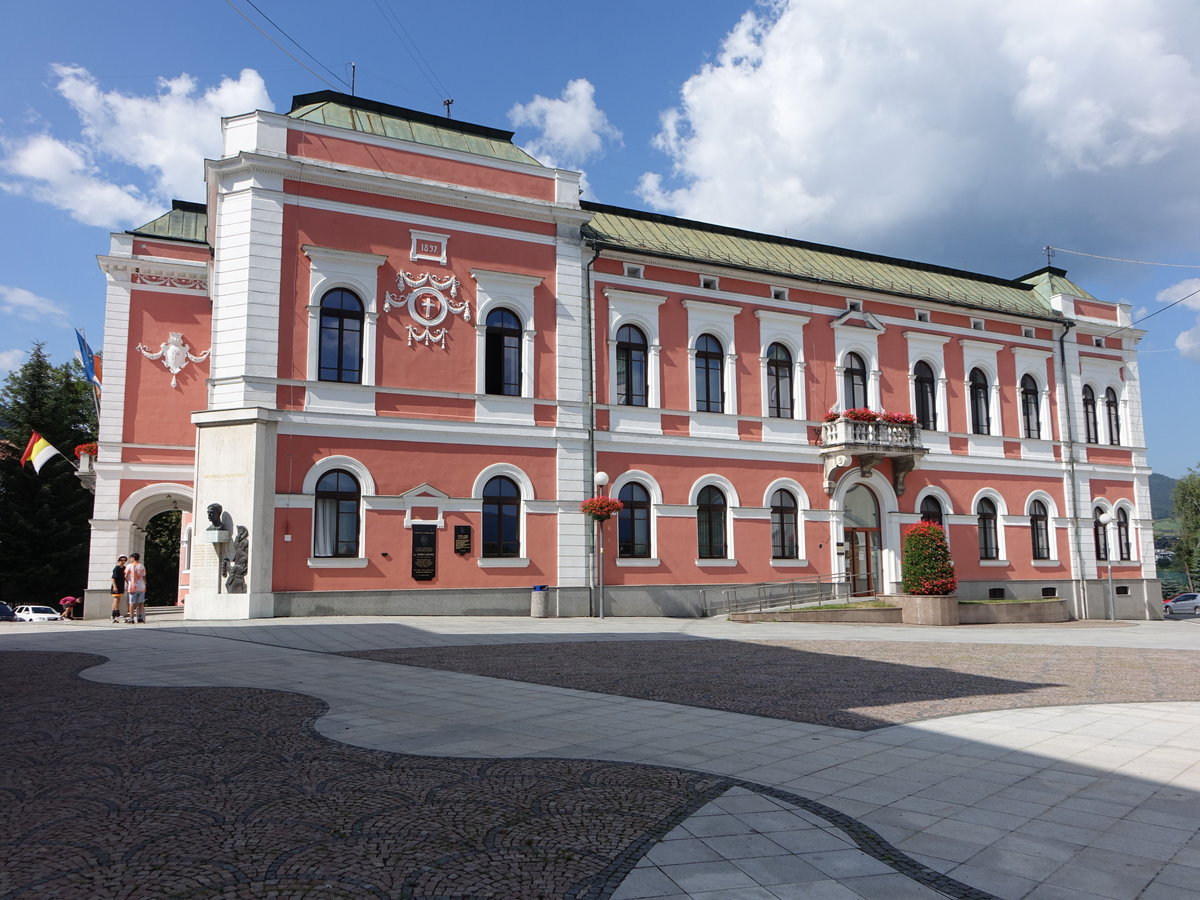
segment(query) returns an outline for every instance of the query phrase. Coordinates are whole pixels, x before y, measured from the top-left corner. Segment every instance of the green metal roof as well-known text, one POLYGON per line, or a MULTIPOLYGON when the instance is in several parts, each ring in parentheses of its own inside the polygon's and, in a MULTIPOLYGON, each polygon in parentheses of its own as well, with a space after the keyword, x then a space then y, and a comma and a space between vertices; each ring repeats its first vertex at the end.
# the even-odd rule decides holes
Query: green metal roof
POLYGON ((332 91, 322 91, 293 97, 293 104, 288 116, 292 118, 487 157, 494 159, 541 166, 540 162, 512 143, 513 132, 468 123, 332 91))
MULTIPOLYGON (((599 247, 689 261, 696 261, 851 288, 857 288, 1015 314, 1058 319, 1062 316, 1050 307, 1048 297, 1032 284, 921 263, 860 252, 583 201, 582 206, 594 216, 583 228, 585 240, 599 247)), ((1074 288, 1067 292, 1086 297, 1074 288)))
POLYGON ((205 204, 174 200, 170 211, 142 226, 128 231, 127 233, 142 236, 201 243, 207 243, 207 216, 205 204))
POLYGON ((1066 270, 1051 266, 1047 266, 1017 280, 1032 285, 1035 291, 1044 298, 1048 300, 1052 296, 1063 294, 1082 299, 1096 300, 1095 297, 1066 277, 1066 270))

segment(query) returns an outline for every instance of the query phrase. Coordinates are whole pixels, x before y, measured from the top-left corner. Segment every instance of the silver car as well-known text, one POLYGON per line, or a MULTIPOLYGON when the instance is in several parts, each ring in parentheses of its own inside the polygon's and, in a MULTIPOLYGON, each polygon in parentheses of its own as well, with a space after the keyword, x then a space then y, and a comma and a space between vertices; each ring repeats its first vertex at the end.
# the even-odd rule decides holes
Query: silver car
POLYGON ((1163 611, 1165 616, 1189 613, 1200 616, 1200 593, 1182 593, 1164 602, 1163 611))

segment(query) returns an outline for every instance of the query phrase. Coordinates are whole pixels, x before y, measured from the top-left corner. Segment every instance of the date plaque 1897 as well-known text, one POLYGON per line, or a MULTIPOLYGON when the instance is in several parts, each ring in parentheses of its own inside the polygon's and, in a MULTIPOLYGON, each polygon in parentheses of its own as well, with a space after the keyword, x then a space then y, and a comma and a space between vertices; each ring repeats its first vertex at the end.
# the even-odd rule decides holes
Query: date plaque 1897
POLYGON ((413 525, 412 530, 412 579, 419 581, 428 581, 433 580, 436 574, 436 526, 428 525, 413 525))

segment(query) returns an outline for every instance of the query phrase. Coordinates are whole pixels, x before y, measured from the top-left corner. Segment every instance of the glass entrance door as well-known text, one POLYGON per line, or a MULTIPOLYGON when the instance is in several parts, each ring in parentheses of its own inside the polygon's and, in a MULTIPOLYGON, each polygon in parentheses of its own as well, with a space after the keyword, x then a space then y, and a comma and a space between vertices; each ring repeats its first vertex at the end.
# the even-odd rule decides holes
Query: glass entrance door
POLYGON ((852 596, 870 596, 881 590, 881 547, 880 516, 878 502, 873 492, 864 485, 856 485, 847 492, 844 507, 844 528, 846 552, 846 570, 852 596))

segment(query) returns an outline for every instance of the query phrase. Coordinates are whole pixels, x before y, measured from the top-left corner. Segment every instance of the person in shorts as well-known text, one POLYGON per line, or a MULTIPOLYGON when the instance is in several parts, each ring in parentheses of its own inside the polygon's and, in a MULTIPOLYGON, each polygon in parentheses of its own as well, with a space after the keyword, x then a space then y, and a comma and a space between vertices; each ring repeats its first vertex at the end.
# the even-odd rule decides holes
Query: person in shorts
POLYGON ((110 592, 112 596, 111 622, 115 624, 119 622, 122 616, 122 601, 124 597, 126 588, 125 570, 128 560, 127 556, 121 555, 112 571, 110 592))
POLYGON ((125 580, 128 597, 130 624, 145 623, 145 615, 146 569, 141 563, 139 554, 136 552, 129 554, 129 561, 125 568, 125 580))

